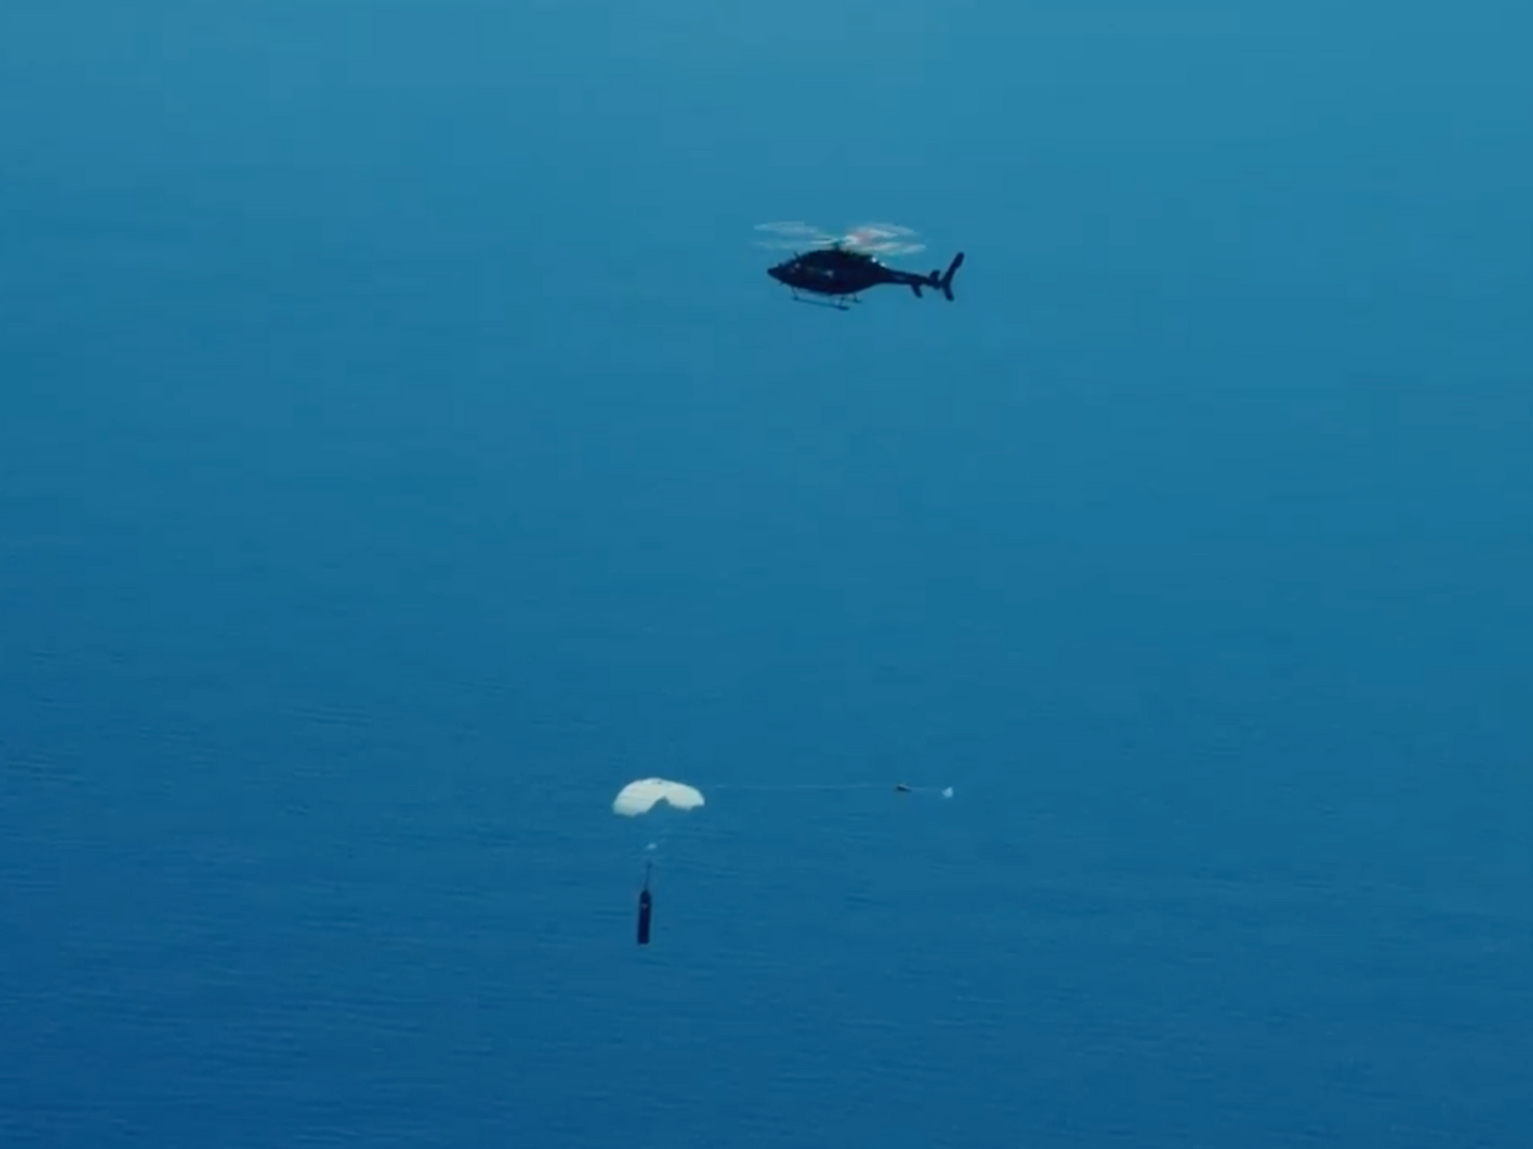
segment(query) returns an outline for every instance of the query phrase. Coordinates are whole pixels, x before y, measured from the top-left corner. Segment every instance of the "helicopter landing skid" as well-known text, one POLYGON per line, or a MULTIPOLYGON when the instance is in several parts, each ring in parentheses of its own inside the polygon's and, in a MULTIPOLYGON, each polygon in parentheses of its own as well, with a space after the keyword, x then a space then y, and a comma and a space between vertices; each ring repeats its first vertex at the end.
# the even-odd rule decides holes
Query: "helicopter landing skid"
POLYGON ((807 305, 843 311, 848 311, 853 304, 858 304, 862 301, 859 296, 839 297, 827 299, 804 295, 792 290, 791 297, 794 301, 807 305))

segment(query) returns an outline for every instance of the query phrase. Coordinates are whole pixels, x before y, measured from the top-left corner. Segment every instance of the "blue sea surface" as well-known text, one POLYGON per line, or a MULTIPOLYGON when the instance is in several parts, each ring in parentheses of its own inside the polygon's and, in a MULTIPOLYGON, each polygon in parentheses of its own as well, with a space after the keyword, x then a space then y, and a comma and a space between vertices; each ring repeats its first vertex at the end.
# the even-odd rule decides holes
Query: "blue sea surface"
POLYGON ((1524 1149, 1533 1144, 1533 446, 1533 10, 1519 3, 1011 5, 996 0, 622 5, 600 0, 18 2, 0 12, 0 1136, 3 1149, 292 1149, 303 1146, 559 1149, 1524 1149), (884 287, 846 314, 794 305, 766 276, 756 223, 907 223, 930 246, 900 263, 924 272, 965 250, 954 302, 884 287), (706 806, 624 820, 610 809, 620 785, 653 774, 700 786, 706 806), (634 897, 653 860, 654 944, 634 945, 634 897))

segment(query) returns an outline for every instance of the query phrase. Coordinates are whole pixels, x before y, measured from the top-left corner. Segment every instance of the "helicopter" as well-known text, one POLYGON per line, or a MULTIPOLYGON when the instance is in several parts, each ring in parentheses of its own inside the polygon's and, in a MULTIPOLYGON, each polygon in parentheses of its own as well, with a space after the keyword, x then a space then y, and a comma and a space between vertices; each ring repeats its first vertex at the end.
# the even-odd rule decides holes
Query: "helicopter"
POLYGON ((795 301, 844 310, 861 301, 861 292, 883 284, 908 286, 918 298, 926 286, 942 292, 946 299, 953 302, 952 279, 964 260, 964 252, 957 253, 944 273, 934 269, 928 276, 889 267, 876 257, 908 254, 925 249, 924 244, 907 239, 917 233, 897 224, 861 224, 838 236, 800 222, 759 224, 757 230, 776 234, 781 238, 757 242, 761 247, 793 250, 792 257, 767 269, 768 276, 789 288, 795 301), (813 249, 801 254, 800 247, 813 249))

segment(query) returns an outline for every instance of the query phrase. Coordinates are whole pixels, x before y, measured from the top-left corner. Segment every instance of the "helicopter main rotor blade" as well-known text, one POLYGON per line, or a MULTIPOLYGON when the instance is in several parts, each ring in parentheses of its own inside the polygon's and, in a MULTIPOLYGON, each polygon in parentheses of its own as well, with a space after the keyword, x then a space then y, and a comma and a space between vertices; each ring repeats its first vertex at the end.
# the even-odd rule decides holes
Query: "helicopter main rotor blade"
POLYGON ((908 254, 924 250, 926 245, 913 238, 918 234, 914 229, 901 225, 889 223, 867 223, 856 225, 849 229, 845 238, 845 247, 871 254, 895 255, 908 254))
POLYGON ((754 246, 771 250, 802 250, 814 248, 823 248, 835 246, 838 237, 809 237, 798 239, 759 240, 755 242, 754 246))
POLYGON ((755 230, 790 236, 803 236, 825 234, 825 229, 800 221, 781 221, 759 224, 755 230))
POLYGON ((780 250, 795 250, 810 247, 827 247, 835 244, 839 237, 820 228, 798 221, 781 222, 757 225, 756 231, 774 234, 780 238, 757 240, 757 246, 780 250))
POLYGON ((780 238, 757 240, 758 246, 780 250, 800 250, 806 248, 838 246, 847 250, 872 255, 901 255, 923 250, 926 245, 910 238, 918 233, 903 225, 888 223, 869 223, 857 225, 840 235, 801 221, 783 221, 757 225, 757 231, 773 234, 780 238))

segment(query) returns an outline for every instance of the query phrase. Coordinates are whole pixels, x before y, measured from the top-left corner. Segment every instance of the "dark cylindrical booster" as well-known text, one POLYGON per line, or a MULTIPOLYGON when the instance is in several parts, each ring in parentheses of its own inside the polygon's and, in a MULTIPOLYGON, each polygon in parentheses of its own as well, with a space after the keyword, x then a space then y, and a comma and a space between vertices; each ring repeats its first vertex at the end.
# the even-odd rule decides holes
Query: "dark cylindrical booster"
POLYGON ((644 889, 639 896, 637 926, 637 942, 640 946, 649 944, 650 936, 652 905, 652 898, 648 889, 644 889))

